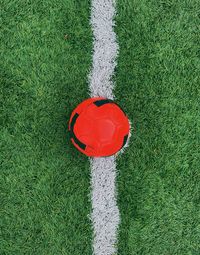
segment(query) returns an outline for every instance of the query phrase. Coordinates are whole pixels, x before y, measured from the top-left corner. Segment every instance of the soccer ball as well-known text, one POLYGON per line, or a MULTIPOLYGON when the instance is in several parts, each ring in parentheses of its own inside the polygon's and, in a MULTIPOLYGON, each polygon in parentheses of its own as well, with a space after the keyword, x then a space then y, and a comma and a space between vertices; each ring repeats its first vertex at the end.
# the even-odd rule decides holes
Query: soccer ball
POLYGON ((72 113, 69 124, 69 129, 72 142, 77 149, 86 155, 92 157, 101 157, 110 156, 115 154, 123 148, 127 141, 130 129, 129 121, 126 115, 123 111, 114 101, 100 97, 95 98, 91 98, 86 100, 77 106, 77 107, 72 113))

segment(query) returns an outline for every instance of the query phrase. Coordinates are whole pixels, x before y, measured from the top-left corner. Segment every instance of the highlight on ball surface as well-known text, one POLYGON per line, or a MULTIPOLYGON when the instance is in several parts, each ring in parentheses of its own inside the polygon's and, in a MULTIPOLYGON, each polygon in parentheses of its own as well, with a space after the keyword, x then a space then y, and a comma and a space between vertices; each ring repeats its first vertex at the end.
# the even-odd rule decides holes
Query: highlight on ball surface
POLYGON ((93 98, 89 98, 78 105, 72 113, 69 123, 69 128, 71 140, 73 144, 79 151, 88 156, 93 157, 101 157, 110 156, 115 154, 122 149, 127 142, 130 130, 130 126, 129 121, 127 116, 118 104, 117 104, 112 100, 106 98, 100 97, 93 98))

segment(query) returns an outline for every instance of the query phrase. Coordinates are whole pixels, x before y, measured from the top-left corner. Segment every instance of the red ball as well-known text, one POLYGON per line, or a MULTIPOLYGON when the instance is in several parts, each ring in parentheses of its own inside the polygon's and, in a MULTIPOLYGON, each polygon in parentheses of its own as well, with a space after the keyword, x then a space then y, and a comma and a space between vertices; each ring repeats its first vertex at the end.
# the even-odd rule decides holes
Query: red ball
POLYGON ((72 113, 69 124, 69 129, 71 137, 71 141, 77 149, 83 153, 88 156, 95 157, 101 157, 110 156, 115 154, 120 151, 127 141, 130 129, 129 121, 127 117, 123 111, 114 101, 100 97, 95 98, 91 98, 86 100, 77 106, 77 107, 72 113))

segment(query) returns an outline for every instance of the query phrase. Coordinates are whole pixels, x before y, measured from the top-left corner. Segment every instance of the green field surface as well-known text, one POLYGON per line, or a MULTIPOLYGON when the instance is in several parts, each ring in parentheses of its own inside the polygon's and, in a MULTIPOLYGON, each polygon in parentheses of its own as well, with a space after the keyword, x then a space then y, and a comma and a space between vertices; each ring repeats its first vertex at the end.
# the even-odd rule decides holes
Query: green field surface
POLYGON ((72 147, 67 132, 67 123, 72 110, 79 102, 88 97, 87 75, 91 64, 92 35, 88 19, 90 11, 88 1, 25 1, 4 1, 1 12, 1 19, 3 23, 1 29, 1 47, 2 51, 1 62, 0 119, 1 123, 0 142, 0 159, 1 163, 0 176, 0 226, 1 230, 0 245, 0 255, 20 255, 24 254, 43 255, 53 255, 60 254, 70 255, 91 254, 91 246, 92 232, 88 214, 92 211, 89 198, 90 186, 90 172, 88 160, 72 147))
MULTIPOLYGON (((88 74, 91 67, 92 53, 92 33, 90 25, 90 9, 91 1, 81 0, 24 1, 3 0, 1 7, 0 107, 0 255, 92 255, 92 226, 88 215, 91 211, 90 192, 90 168, 88 159, 77 151, 70 143, 67 128, 68 120, 72 111, 76 105, 89 96, 88 89, 88 74)), ((116 86, 115 90, 116 100, 126 111, 132 123, 132 136, 128 148, 117 160, 117 178, 118 202, 121 218, 121 224, 119 230, 119 255, 200 255, 200 249, 200 100, 200 59, 199 49, 200 35, 199 31, 200 21, 199 2, 195 0, 170 1, 140 0, 117 0, 116 32, 120 48, 115 78, 116 86)))
POLYGON ((167 1, 127 0, 118 2, 117 32, 120 50, 116 75, 116 96, 132 121, 132 138, 128 150, 118 161, 118 198, 121 215, 121 223, 119 241, 119 255, 200 255, 200 249, 200 124, 200 63, 199 46, 200 38, 199 27, 200 23, 199 14, 199 1, 167 1))

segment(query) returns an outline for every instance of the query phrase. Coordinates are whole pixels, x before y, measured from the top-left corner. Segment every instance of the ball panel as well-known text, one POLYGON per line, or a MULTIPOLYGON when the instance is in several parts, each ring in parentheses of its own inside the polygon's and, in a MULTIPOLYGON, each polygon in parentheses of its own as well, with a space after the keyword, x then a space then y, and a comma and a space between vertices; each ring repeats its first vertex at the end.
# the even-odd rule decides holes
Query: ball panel
POLYGON ((74 128, 74 132, 76 133, 77 137, 83 136, 84 135, 91 135, 93 131, 94 121, 91 119, 87 118, 87 116, 83 114, 80 114, 76 122, 76 124, 74 128))
POLYGON ((76 135, 79 139, 80 140, 88 146, 93 147, 91 148, 96 148, 98 145, 97 141, 95 137, 94 128, 95 128, 94 126, 95 124, 93 120, 88 118, 86 115, 82 114, 81 113, 79 117, 77 120, 75 128, 75 133, 76 135))
POLYGON ((103 120, 102 118, 95 121, 95 126, 94 133, 96 138, 100 143, 101 144, 112 141, 113 138, 116 131, 116 128, 114 122, 106 118, 104 119, 103 120))

